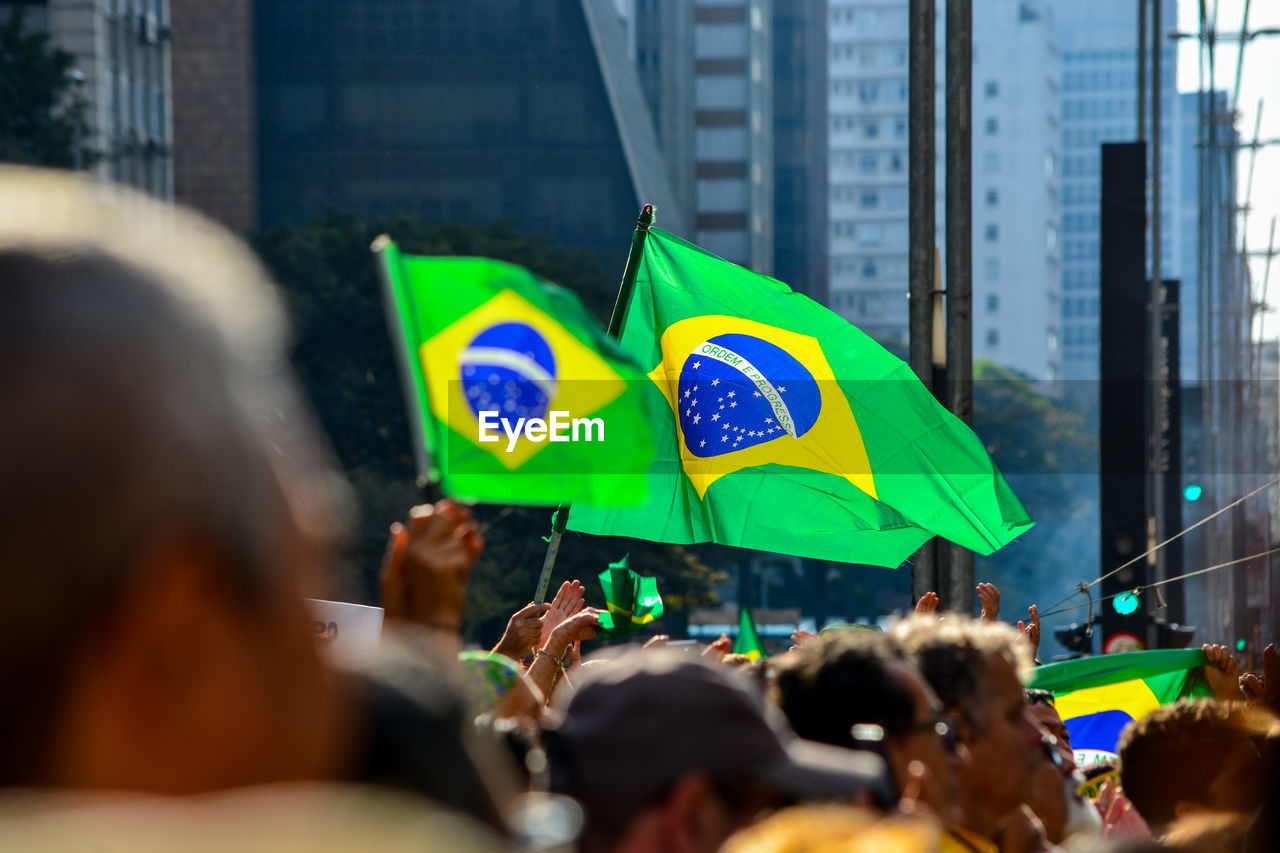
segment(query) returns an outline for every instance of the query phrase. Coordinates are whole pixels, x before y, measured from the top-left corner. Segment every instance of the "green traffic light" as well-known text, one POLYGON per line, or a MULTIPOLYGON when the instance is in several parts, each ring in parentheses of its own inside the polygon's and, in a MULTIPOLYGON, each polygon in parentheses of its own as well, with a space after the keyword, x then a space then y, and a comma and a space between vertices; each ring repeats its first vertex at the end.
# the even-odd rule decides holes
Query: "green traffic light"
POLYGON ((1138 594, 1134 591, 1130 591, 1121 594, 1113 599, 1113 606, 1117 613, 1124 615, 1131 614, 1137 610, 1139 602, 1138 594))
POLYGON ((1185 499, 1192 502, 1196 501, 1202 496, 1203 490, 1200 484, 1196 483, 1189 483, 1184 488, 1183 493, 1185 499))
POLYGON ((1246 640, 1242 638, 1237 640, 1235 646, 1237 651, 1244 651, 1246 647, 1246 640))

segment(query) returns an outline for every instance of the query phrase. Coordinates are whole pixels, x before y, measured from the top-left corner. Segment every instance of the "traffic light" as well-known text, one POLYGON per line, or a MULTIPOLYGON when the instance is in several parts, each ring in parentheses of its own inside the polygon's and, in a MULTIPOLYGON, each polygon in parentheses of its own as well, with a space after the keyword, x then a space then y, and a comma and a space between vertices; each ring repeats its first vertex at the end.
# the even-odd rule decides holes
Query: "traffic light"
POLYGON ((1167 649, 1185 649, 1190 645, 1196 630, 1195 626, 1186 626, 1156 619, 1158 648, 1167 649))
POLYGON ((1191 482, 1185 485, 1183 489, 1183 497, 1190 502, 1194 502, 1199 500, 1203 493, 1203 488, 1199 483, 1191 482))
POLYGON ((1055 629, 1054 633, 1059 643, 1072 652, 1079 654, 1090 654, 1092 650, 1092 627, 1097 618, 1083 623, 1074 623, 1062 628, 1055 629))

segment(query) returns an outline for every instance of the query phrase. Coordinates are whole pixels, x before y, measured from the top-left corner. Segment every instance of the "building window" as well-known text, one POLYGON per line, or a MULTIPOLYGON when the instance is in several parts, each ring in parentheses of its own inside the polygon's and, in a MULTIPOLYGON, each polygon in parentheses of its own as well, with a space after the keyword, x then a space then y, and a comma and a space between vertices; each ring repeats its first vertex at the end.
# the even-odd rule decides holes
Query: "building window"
POLYGON ((879 204, 879 193, 875 190, 866 190, 860 193, 859 202, 860 209, 868 210, 875 209, 879 204))
POLYGON ((877 275, 877 265, 874 258, 867 258, 863 263, 861 272, 863 279, 870 280, 876 279, 877 275))
POLYGON ((997 313, 999 309, 999 298, 998 294, 988 294, 986 298, 986 309, 988 313, 997 313))
POLYGON ((985 121, 985 133, 990 136, 998 134, 999 129, 999 122, 997 117, 988 117, 985 121))
POLYGON ((986 339, 987 346, 993 348, 997 347, 999 343, 999 335, 998 330, 994 329, 987 330, 986 339))
POLYGON ((881 226, 875 223, 864 223, 857 233, 859 246, 876 246, 880 245, 882 239, 881 226))
POLYGON ((986 98, 994 98, 998 96, 999 92, 999 86, 998 81, 990 80, 985 83, 984 91, 986 98))
POLYGON ((884 195, 884 205, 886 210, 895 212, 905 210, 907 206, 907 188, 899 186, 886 188, 884 195))
POLYGON ((862 104, 870 104, 875 103, 879 100, 880 92, 878 83, 873 81, 864 81, 859 83, 859 99, 862 104))
POLYGON ((987 207, 994 207, 998 205, 999 199, 999 193, 997 189, 991 188, 993 189, 987 189, 985 195, 985 202, 987 207))
POLYGON ((904 117, 896 117, 893 122, 893 134, 895 139, 905 139, 907 132, 907 119, 904 117))
POLYGON ((993 223, 986 225, 983 236, 987 242, 996 242, 999 238, 999 229, 997 224, 993 223))
POLYGON ((878 168, 878 156, 875 154, 864 154, 860 156, 859 165, 860 172, 864 174, 874 174, 878 168))
POLYGON ((864 120, 862 126, 862 137, 869 139, 877 138, 879 134, 879 125, 877 120, 871 119, 869 120, 864 120))
POLYGON ((894 152, 890 155, 889 172, 896 174, 900 174, 903 170, 904 160, 902 154, 894 152))

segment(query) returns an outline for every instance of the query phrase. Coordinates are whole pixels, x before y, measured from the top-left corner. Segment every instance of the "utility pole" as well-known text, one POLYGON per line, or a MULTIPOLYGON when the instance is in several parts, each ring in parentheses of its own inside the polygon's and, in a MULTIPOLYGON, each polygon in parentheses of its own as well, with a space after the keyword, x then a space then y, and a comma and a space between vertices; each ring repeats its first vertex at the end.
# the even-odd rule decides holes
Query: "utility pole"
MULTIPOLYGON (((935 0, 909 0, 909 118, 908 122, 909 166, 909 363, 919 379, 937 396, 941 391, 935 372, 940 353, 934 350, 934 327, 944 319, 938 310, 941 297, 937 292, 937 264, 935 247, 936 132, 935 109, 936 73, 935 0)), ((941 540, 934 536, 917 552, 912 563, 911 586, 913 603, 929 590, 943 593, 939 580, 941 540)))
MULTIPOLYGON (((972 0, 948 0, 946 7, 946 256, 947 367, 946 405, 967 426, 973 423, 972 373, 972 0)), ((974 556, 972 551, 952 545, 947 548, 946 579, 940 577, 941 605, 967 615, 973 615, 975 605, 974 556)))

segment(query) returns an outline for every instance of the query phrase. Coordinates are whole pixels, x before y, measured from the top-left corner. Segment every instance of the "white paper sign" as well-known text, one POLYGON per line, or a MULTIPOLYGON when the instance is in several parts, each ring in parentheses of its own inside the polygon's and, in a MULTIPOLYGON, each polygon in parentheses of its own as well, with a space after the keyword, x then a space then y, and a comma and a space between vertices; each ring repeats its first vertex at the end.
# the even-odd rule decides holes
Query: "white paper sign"
POLYGON ((343 602, 307 599, 307 604, 313 618, 313 629, 322 642, 331 643, 335 653, 345 656, 363 656, 376 652, 380 642, 384 617, 383 608, 343 602))

